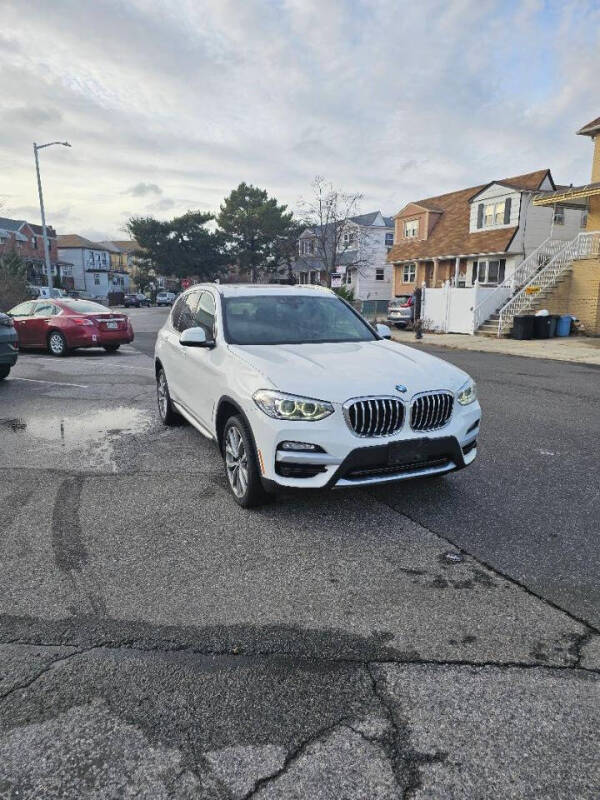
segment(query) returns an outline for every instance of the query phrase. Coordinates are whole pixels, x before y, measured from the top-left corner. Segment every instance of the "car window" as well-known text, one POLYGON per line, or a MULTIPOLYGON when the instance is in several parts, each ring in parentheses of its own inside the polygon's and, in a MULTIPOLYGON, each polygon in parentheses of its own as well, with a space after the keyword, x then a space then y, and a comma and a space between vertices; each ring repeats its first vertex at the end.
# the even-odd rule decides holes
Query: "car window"
POLYGON ((178 300, 174 308, 172 315, 172 323, 176 330, 182 332, 191 327, 195 327, 195 314, 200 292, 196 290, 185 295, 178 300))
POLYGON ((31 301, 27 301, 18 305, 14 307, 9 312, 11 316, 16 317, 26 317, 31 315, 35 303, 31 301))
POLYGON ((40 302, 36 303, 35 308, 33 312, 33 316, 38 317, 46 317, 55 315, 60 311, 57 307, 51 303, 46 301, 47 302, 40 302))
POLYGON ((201 294, 195 313, 195 325, 204 329, 207 340, 213 340, 215 336, 215 304, 214 299, 211 293, 206 291, 201 294))
POLYGON ((94 313, 105 312, 107 311, 107 307, 98 303, 88 301, 79 299, 69 299, 71 298, 62 300, 63 305, 70 310, 82 313, 94 313))
POLYGON ((224 298, 224 328, 227 341, 239 345, 319 343, 328 342, 371 341, 378 338, 363 319, 341 300, 334 296, 294 295, 262 295, 224 298))

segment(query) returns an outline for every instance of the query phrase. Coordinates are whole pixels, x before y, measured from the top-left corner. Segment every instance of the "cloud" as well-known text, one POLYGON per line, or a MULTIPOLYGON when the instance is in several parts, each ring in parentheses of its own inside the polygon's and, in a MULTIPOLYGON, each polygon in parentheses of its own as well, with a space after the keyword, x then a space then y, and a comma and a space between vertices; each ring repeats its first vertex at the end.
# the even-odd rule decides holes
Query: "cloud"
POLYGON ((154 194, 158 195, 162 194, 162 189, 157 184, 153 183, 140 182, 124 191, 123 194, 129 194, 138 197, 142 197, 149 194, 154 194))
POLYGON ((341 189, 364 193, 363 208, 395 212, 409 200, 549 166, 560 183, 588 181, 591 156, 589 142, 573 134, 580 125, 598 116, 597 77, 600 67, 600 7, 596 0, 567 3, 462 0, 399 4, 393 0, 179 0, 104 0, 95 4, 73 0, 4 0, 0 43, 0 68, 2 72, 0 164, 4 189, 16 207, 35 207, 37 200, 30 142, 69 139, 73 149, 50 148, 40 155, 49 222, 68 207, 59 227, 68 232, 93 228, 118 237, 124 213, 179 214, 190 208, 217 209, 224 196, 243 180, 265 188, 291 207, 309 192, 313 175, 321 173, 341 189))

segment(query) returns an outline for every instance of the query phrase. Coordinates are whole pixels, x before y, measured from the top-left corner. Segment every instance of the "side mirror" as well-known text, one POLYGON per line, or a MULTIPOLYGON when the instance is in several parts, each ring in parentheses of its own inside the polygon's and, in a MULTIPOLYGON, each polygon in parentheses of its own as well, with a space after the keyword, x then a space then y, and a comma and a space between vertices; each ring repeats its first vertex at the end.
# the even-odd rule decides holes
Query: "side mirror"
POLYGON ((207 339, 205 330, 201 327, 191 327, 182 332, 179 341, 181 345, 190 347, 211 348, 215 346, 214 340, 209 340, 207 339))
POLYGON ((379 335, 384 339, 391 339, 391 332, 390 328, 386 325, 378 323, 376 326, 376 330, 379 335))

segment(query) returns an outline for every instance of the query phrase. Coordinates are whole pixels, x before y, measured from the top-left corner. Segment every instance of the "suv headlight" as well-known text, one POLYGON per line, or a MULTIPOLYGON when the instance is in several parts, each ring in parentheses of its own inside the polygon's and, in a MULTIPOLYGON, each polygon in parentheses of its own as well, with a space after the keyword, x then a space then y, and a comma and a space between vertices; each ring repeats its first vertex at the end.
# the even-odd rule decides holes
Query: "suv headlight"
POLYGON ((476 383, 470 378, 457 392, 457 399, 458 403, 464 406, 471 404, 477 399, 476 383))
POLYGON ((310 398, 292 395, 270 390, 259 390, 254 393, 253 398, 258 407, 267 415, 276 419, 302 421, 318 421, 332 414, 334 409, 331 403, 310 398))

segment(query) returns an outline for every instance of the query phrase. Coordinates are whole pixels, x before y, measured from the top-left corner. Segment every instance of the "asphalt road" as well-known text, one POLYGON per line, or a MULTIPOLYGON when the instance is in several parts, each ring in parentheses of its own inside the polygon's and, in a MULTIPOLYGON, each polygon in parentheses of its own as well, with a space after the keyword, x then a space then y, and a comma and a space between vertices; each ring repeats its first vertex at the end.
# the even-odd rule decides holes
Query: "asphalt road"
POLYGON ((131 311, 137 341, 113 355, 91 350, 58 360, 41 353, 23 354, 9 380, 0 383, 0 476, 3 534, 0 540, 0 798, 202 798, 206 800, 386 798, 590 798, 600 797, 600 655, 597 538, 598 371, 577 366, 453 351, 442 355, 466 368, 478 379, 485 418, 479 459, 471 468, 445 478, 365 491, 284 495, 257 512, 245 512, 230 499, 217 449, 189 426, 162 428, 154 410, 153 339, 166 310, 131 311), (463 560, 447 560, 459 547, 463 560))
MULTIPOLYGON (((564 362, 443 349, 421 344, 422 348, 463 368, 477 380, 484 417, 483 433, 480 440, 480 457, 470 469, 442 481, 409 483, 375 490, 373 495, 422 525, 582 619, 600 628, 600 481, 600 368, 564 362)), ((157 327, 167 314, 154 309, 152 317, 142 316, 134 347, 152 357, 157 327)))

